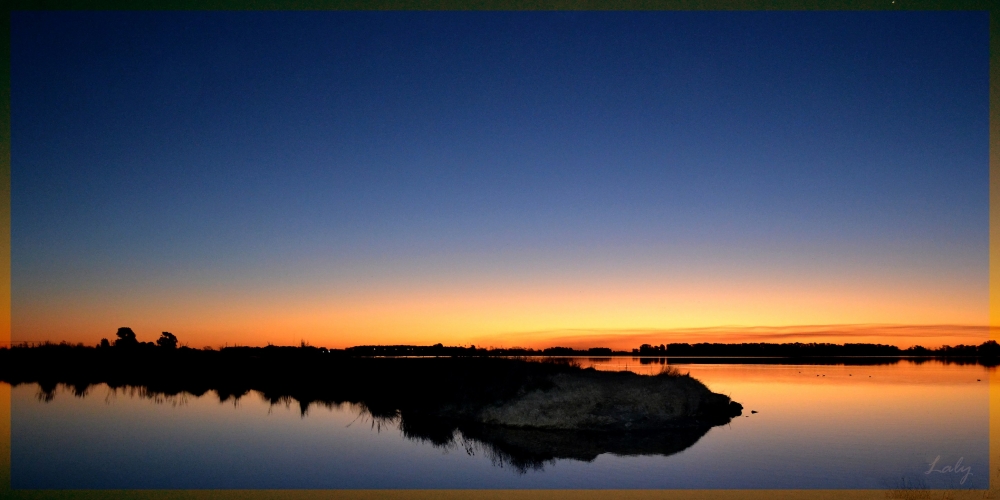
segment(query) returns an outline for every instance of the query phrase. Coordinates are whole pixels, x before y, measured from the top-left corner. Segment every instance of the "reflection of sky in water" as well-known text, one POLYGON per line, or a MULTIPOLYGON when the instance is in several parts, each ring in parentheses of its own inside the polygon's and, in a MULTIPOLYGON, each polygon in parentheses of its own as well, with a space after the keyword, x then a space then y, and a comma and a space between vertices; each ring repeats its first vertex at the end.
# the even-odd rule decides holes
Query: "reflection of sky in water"
MULTIPOLYGON (((24 385, 12 388, 12 485, 16 488, 896 488, 904 485, 940 488, 984 488, 988 477, 988 372, 983 366, 902 363, 884 366, 760 365, 674 365, 744 405, 746 417, 737 417, 730 425, 713 428, 693 446, 673 456, 600 456, 591 463, 561 459, 522 475, 497 466, 483 447, 460 439, 447 449, 403 438, 395 426, 379 428, 355 409, 312 406, 303 418, 297 404, 270 406, 255 395, 220 404, 215 395, 166 398, 159 403, 96 385, 83 399, 62 388, 50 402, 40 402, 38 385, 24 385), (961 459, 973 473, 960 485, 961 474, 924 474, 938 455, 938 470, 961 459)), ((618 362, 633 364, 632 358, 618 358, 597 367, 612 370, 618 362)), ((644 369, 659 370, 659 366, 635 364, 644 369)))

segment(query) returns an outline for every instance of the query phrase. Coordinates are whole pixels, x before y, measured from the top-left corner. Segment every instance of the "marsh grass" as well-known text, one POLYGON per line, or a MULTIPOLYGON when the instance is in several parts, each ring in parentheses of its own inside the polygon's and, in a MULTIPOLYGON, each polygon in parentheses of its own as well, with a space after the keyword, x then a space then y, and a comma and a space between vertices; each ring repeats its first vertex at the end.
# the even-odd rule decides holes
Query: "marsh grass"
POLYGON ((551 364, 578 369, 582 368, 581 363, 577 359, 568 357, 545 357, 543 358, 534 360, 526 359, 528 361, 532 361, 551 364))
POLYGON ((669 365, 663 365, 655 376, 660 377, 688 377, 690 373, 681 373, 679 369, 673 366, 669 365))

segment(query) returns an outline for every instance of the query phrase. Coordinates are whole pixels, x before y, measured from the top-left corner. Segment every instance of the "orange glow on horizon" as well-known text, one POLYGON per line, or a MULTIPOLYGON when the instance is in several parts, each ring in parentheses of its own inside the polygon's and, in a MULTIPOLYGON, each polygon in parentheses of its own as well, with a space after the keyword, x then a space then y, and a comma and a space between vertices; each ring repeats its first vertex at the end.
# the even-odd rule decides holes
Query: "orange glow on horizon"
POLYGON ((170 331, 190 347, 233 345, 298 345, 301 341, 334 349, 363 344, 462 345, 545 348, 550 346, 633 348, 643 343, 696 342, 865 342, 932 347, 985 342, 987 335, 988 294, 959 282, 925 283, 889 280, 866 283, 850 279, 819 280, 814 277, 762 283, 748 278, 665 281, 624 276, 614 281, 578 276, 573 280, 464 280, 385 284, 381 287, 309 286, 267 289, 223 286, 181 289, 155 288, 84 296, 80 294, 14 301, 12 340, 97 343, 102 337, 112 337, 119 326, 131 326, 143 341, 154 341, 161 331, 170 331))

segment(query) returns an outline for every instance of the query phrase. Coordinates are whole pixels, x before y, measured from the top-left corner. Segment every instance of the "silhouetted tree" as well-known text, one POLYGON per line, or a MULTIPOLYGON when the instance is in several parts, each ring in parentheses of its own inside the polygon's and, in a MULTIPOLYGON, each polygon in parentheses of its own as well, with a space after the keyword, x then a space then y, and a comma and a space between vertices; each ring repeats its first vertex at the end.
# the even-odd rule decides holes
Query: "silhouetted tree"
POLYGON ((639 348, 637 352, 640 354, 648 355, 651 354, 656 354, 663 355, 666 351, 666 346, 663 344, 656 346, 648 344, 642 344, 639 348))
POLYGON ((995 357, 1000 356, 1000 344, 993 340, 988 340, 990 341, 985 342, 978 347, 978 352, 980 356, 990 356, 995 357))
POLYGON ((163 348, 172 349, 176 348, 178 342, 176 336, 169 332, 162 332, 161 336, 156 342, 157 345, 163 348))
POLYGON ((135 334, 130 327, 120 327, 116 334, 119 338, 113 343, 117 347, 134 347, 138 345, 138 342, 135 334))
POLYGON ((110 347, 110 344, 107 338, 102 338, 99 346, 102 348, 106 348, 110 347))

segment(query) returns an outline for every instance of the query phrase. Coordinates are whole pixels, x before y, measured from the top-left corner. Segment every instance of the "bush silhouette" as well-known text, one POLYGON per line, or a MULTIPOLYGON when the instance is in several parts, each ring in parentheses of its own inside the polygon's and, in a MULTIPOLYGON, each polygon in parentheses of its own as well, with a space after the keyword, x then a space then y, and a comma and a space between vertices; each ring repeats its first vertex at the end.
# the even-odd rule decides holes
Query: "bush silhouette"
POLYGON ((135 334, 130 327, 120 327, 117 332, 118 339, 113 342, 116 347, 134 347, 138 345, 138 342, 135 334))
POLYGON ((176 336, 169 332, 162 332, 161 336, 156 342, 157 345, 163 348, 172 349, 176 348, 178 342, 176 336))
POLYGON ((995 340, 990 340, 980 345, 977 350, 980 356, 990 356, 995 357, 1000 356, 1000 346, 995 340))

